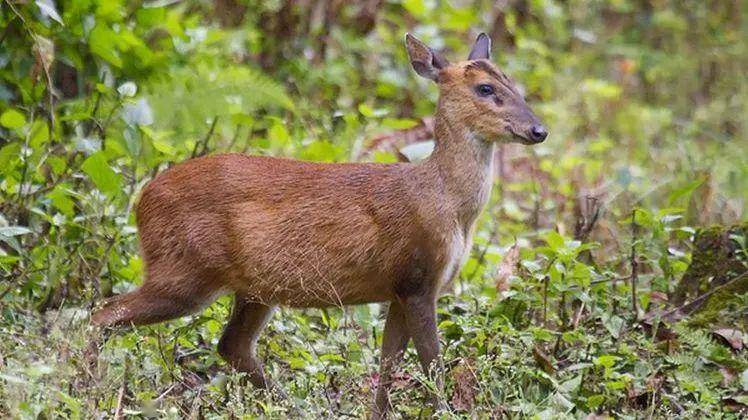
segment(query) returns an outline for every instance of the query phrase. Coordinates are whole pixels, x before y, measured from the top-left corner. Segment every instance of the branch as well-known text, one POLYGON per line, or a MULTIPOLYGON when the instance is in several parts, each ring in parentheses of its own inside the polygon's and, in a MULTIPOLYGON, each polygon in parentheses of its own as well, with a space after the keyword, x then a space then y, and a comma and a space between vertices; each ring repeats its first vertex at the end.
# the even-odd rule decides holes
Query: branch
POLYGON ((214 117, 209 130, 204 137, 201 142, 196 143, 191 154, 191 158, 195 158, 195 157, 204 155, 207 151, 208 143, 213 134, 219 117, 214 117), (202 149, 198 154, 198 149, 202 144, 202 149))

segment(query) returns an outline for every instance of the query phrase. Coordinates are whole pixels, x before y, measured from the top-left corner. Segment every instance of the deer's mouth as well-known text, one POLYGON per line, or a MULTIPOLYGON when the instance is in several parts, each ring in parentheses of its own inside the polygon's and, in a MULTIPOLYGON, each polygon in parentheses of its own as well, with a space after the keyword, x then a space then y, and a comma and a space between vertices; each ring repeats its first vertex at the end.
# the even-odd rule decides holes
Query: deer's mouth
POLYGON ((507 127, 507 131, 510 133, 510 137, 509 141, 511 142, 520 143, 524 145, 534 145, 543 142, 544 140, 537 141, 532 139, 528 134, 522 134, 522 132, 519 132, 510 127, 507 127))

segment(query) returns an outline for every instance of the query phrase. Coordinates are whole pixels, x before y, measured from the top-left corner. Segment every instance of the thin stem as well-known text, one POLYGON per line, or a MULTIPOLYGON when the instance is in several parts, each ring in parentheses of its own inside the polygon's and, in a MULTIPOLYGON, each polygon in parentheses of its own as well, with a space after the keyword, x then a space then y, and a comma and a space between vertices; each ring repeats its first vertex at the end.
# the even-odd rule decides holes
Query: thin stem
POLYGON ((631 283, 631 293, 633 317, 635 322, 638 318, 637 289, 638 277, 638 264, 636 252, 637 234, 638 234, 637 225, 635 220, 636 212, 636 207, 632 211, 632 220, 631 224, 632 238, 630 259, 631 269, 631 275, 630 279, 631 283))

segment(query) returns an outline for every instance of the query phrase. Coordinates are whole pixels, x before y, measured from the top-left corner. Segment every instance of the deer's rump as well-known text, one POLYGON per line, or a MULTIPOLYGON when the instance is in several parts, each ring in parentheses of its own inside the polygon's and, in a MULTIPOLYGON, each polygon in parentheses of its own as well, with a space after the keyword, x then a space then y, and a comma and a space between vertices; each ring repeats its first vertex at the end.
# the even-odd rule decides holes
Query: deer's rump
POLYGON ((185 162, 163 173, 145 187, 137 208, 137 216, 142 254, 147 270, 146 286, 159 290, 197 294, 206 298, 231 290, 261 303, 297 306, 327 306, 391 300, 398 294, 410 293, 421 287, 417 282, 438 264, 438 245, 424 242, 423 225, 404 199, 407 194, 397 172, 404 169, 397 165, 332 165, 238 155, 219 155, 185 162))

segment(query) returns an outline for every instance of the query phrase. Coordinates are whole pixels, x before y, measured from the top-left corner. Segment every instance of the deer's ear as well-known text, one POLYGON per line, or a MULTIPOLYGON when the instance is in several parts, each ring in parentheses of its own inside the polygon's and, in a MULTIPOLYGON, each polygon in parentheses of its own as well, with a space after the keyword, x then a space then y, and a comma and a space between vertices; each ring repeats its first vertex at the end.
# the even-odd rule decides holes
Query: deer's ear
POLYGON ((406 34, 406 46, 410 61, 414 69, 420 76, 436 81, 440 70, 450 64, 446 59, 419 40, 410 34, 406 34))
POLYGON ((478 35, 478 36, 469 55, 468 60, 474 60, 483 59, 490 60, 491 40, 486 33, 482 33, 478 35))

